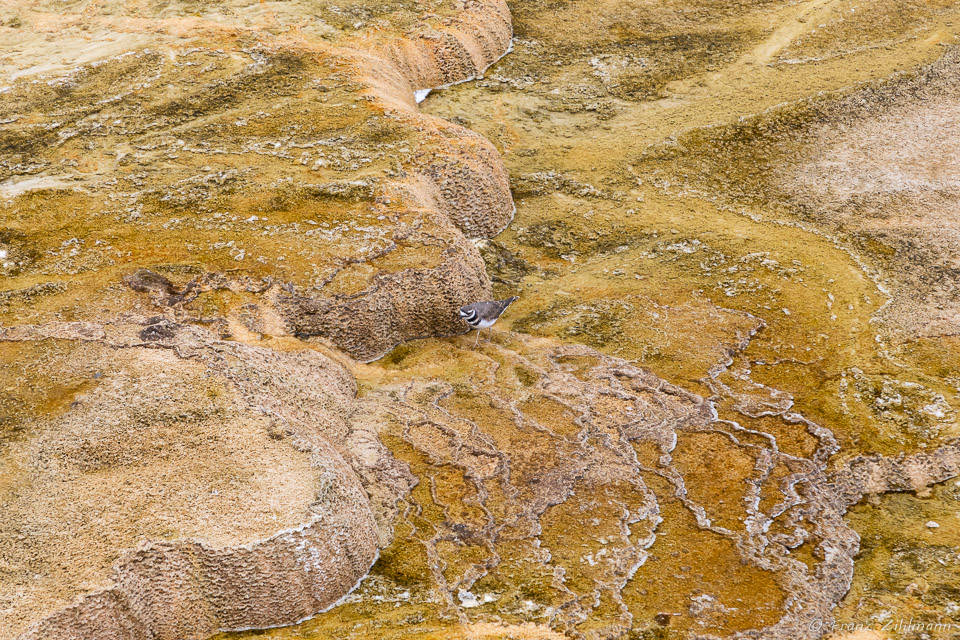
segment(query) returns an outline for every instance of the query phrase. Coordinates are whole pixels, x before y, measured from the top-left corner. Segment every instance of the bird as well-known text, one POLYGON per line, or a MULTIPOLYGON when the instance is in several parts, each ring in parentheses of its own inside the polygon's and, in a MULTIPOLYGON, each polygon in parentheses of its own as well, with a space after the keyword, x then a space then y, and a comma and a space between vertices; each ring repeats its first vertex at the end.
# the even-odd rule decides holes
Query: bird
POLYGON ((482 329, 490 327, 490 337, 492 337, 492 326, 503 313, 509 305, 518 299, 517 295, 506 299, 497 301, 482 301, 471 303, 460 308, 459 315, 470 327, 478 330, 477 337, 474 347, 477 346, 482 329))

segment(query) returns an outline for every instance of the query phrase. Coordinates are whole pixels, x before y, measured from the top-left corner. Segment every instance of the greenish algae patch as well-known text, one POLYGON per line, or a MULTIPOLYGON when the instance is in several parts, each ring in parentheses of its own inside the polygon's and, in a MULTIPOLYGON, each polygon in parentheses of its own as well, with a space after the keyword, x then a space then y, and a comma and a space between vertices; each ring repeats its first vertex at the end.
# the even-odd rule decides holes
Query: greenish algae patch
POLYGON ((960 521, 958 515, 960 504, 960 485, 952 480, 937 486, 922 496, 909 493, 888 494, 855 506, 846 518, 861 537, 861 547, 850 591, 836 610, 838 628, 865 628, 881 632, 885 638, 900 639, 920 638, 927 629, 933 636, 953 633, 954 625, 960 624, 960 591, 956 588, 960 580, 960 521))

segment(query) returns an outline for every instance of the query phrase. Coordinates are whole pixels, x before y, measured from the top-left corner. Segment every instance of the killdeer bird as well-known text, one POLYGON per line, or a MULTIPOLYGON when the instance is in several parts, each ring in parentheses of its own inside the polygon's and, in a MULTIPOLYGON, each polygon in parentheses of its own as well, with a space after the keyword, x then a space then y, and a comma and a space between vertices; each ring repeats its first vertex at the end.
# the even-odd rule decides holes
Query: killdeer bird
POLYGON ((471 327, 478 330, 475 346, 477 346, 482 329, 490 327, 490 335, 492 338, 492 326, 511 303, 518 299, 517 295, 503 300, 495 301, 482 301, 469 304, 462 307, 459 312, 460 317, 471 327))

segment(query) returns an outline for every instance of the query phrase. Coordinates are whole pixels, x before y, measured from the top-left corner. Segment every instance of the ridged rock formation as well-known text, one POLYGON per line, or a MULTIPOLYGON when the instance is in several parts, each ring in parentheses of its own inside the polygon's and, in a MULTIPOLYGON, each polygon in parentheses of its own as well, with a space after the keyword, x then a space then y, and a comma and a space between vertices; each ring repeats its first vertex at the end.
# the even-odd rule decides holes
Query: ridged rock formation
POLYGON ((846 462, 841 469, 831 474, 831 481, 849 504, 854 505, 865 495, 893 492, 913 492, 922 493, 930 487, 936 484, 960 475, 960 441, 954 440, 930 452, 924 452, 898 458, 891 458, 877 455, 867 456, 858 456, 846 462))
MULTIPOLYGON (((478 621, 533 622, 577 639, 639 638, 830 637, 834 621, 874 626, 923 612, 924 622, 958 623, 956 553, 960 545, 955 482, 922 488, 956 473, 959 396, 952 229, 955 86, 959 3, 830 1, 608 0, 587 3, 531 0, 512 3, 516 49, 484 77, 429 97, 421 108, 479 131, 503 150, 518 207, 515 222, 484 249, 496 296, 521 295, 498 325, 493 345, 473 354, 466 339, 406 345, 358 374, 370 396, 387 383, 409 409, 381 437, 420 480, 397 523, 397 542, 384 550, 369 579, 333 614, 269 636, 272 640, 469 637, 478 621), (525 358, 537 365, 518 378, 567 382, 507 328, 589 346, 634 363, 706 399, 718 411, 709 435, 681 428, 670 456, 638 455, 639 475, 661 512, 654 542, 643 550, 648 521, 622 525, 652 502, 639 490, 609 495, 601 470, 619 471, 600 438, 584 438, 534 390, 525 394, 511 377, 512 363, 525 358), (582 464, 588 469, 567 497, 559 480, 582 464), (619 571, 642 550, 647 560, 631 575, 619 571), (884 488, 918 493, 857 499, 884 488), (684 497, 657 473, 683 478, 684 497), (553 502, 538 517, 538 488, 553 502), (576 433, 565 441, 537 428, 576 433), (873 559, 855 566, 857 548, 873 559)), ((607 410, 570 412, 591 422, 607 410)))
POLYGON ((928 487, 960 472, 956 147, 959 3, 916 0, 625 0, 515 2, 516 51, 488 71, 512 47, 512 17, 505 0, 38 1, 0 6, 0 560, 0 640, 199 640, 219 631, 305 623, 249 636, 352 640, 450 637, 814 639, 871 609, 957 622, 958 487, 928 487), (474 347, 455 311, 469 299, 520 294, 490 341, 474 347), (927 504, 878 528, 858 529, 891 490, 927 504), (893 580, 878 549, 921 511, 925 515, 889 555, 901 558, 893 580))
POLYGON ((484 0, 437 19, 400 5, 392 18, 417 28, 407 37, 383 35, 390 20, 354 34, 310 34, 293 27, 295 12, 283 26, 235 24, 215 11, 203 20, 176 16, 176 8, 133 19, 125 2, 81 14, 18 13, 10 43, 41 37, 55 28, 69 45, 72 32, 100 42, 129 41, 128 51, 61 71, 27 67, 0 95, 0 189, 5 197, 0 247, 7 257, 1 269, 10 282, 5 299, 36 300, 29 322, 56 320, 58 312, 95 320, 105 307, 121 312, 141 303, 119 294, 115 285, 139 269, 151 269, 170 281, 169 288, 189 293, 158 307, 179 320, 218 315, 237 330, 322 337, 361 361, 378 357, 403 339, 461 331, 456 311, 463 303, 489 295, 489 280, 471 239, 497 234, 514 212, 508 182, 498 154, 485 139, 457 125, 416 113, 413 90, 474 77, 508 50, 511 36, 509 13, 502 1, 484 0))
POLYGON ((393 387, 388 372, 365 401, 382 409, 383 439, 421 480, 396 526, 398 539, 386 552, 405 573, 393 578, 418 583, 426 572, 438 591, 445 615, 454 617, 494 597, 497 614, 511 622, 515 617, 549 615, 550 626, 574 637, 621 637, 660 613, 689 609, 693 628, 677 628, 700 637, 713 637, 717 629, 742 627, 744 638, 810 638, 811 622, 826 619, 849 585, 859 538, 841 519, 848 504, 826 480, 824 459, 836 446, 831 434, 785 409, 770 421, 771 432, 806 427, 816 445, 806 456, 781 447, 776 437, 718 418, 715 405, 630 364, 585 347, 559 345, 555 341, 505 334, 478 352, 464 352, 460 368, 429 376, 435 355, 428 349, 403 360, 393 387))
POLYGON ((506 2, 495 0, 465 0, 463 10, 450 18, 421 30, 412 37, 397 38, 374 49, 378 55, 392 61, 407 80, 417 89, 428 89, 475 78, 507 51, 513 31, 510 12, 506 2))
POLYGON ((276 351, 221 341, 221 337, 318 336, 358 359, 375 358, 403 339, 462 331, 455 311, 465 302, 489 295, 489 278, 472 239, 497 234, 514 214, 508 181, 499 156, 488 141, 462 127, 417 113, 414 91, 475 77, 509 49, 512 29, 505 2, 491 0, 435 13, 404 3, 351 18, 332 8, 288 4, 278 12, 255 2, 214 5, 198 17, 191 6, 108 3, 83 10, 6 7, 0 23, 11 85, 0 90, 1 271, 5 281, 0 303, 3 361, 2 436, 4 518, 0 532, 0 638, 204 638, 220 630, 287 625, 329 607, 357 583, 391 537, 395 500, 414 482, 382 446, 362 410, 353 419, 355 384, 342 366, 317 353, 276 351), (311 25, 301 19, 316 10, 322 13, 311 25))
POLYGON ((392 463, 374 436, 361 447, 363 428, 349 424, 355 390, 353 379, 341 365, 313 351, 282 352, 218 341, 204 330, 152 318, 106 324, 70 323, 2 329, 0 341, 17 359, 3 361, 2 382, 7 391, 6 425, 13 433, 2 450, 4 512, 0 540, 5 578, 0 585, 0 638, 43 639, 202 639, 219 630, 286 625, 332 605, 364 575, 376 557, 382 536, 357 471, 366 465, 378 467, 386 488, 392 463))

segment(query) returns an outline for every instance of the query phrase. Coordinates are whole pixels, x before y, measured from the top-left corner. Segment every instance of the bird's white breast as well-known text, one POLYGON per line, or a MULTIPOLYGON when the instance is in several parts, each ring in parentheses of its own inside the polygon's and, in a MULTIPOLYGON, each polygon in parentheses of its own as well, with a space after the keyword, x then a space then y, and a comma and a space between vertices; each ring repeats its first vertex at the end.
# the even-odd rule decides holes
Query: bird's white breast
POLYGON ((479 329, 487 328, 493 325, 496 321, 496 318, 492 320, 480 320, 472 325, 479 329))

